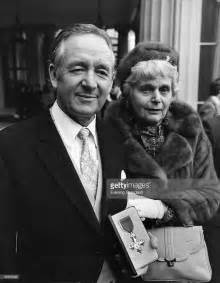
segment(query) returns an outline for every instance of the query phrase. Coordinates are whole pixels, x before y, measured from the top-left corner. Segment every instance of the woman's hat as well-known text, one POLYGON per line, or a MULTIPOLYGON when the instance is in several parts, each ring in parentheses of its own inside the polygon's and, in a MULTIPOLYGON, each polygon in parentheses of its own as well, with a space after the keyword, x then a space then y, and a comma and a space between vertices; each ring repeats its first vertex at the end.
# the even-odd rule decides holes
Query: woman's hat
POLYGON ((178 68, 179 55, 178 54, 175 50, 168 46, 159 42, 141 42, 137 44, 135 48, 128 53, 121 61, 118 67, 116 76, 116 80, 119 85, 123 85, 123 84, 126 79, 130 74, 131 68, 139 62, 141 61, 156 60, 165 60, 178 68))

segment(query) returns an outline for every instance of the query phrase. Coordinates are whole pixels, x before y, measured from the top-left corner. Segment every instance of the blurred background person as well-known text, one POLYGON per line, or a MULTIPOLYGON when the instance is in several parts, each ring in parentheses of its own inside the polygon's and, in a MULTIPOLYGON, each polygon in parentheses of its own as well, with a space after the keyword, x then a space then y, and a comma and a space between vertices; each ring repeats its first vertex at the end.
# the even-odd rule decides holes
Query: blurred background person
MULTIPOLYGON (((220 236, 220 212, 218 209, 218 213, 209 221, 205 227, 206 235, 207 247, 208 245, 210 259, 212 266, 213 275, 212 278, 211 283, 216 283, 220 282, 220 271, 219 266, 220 250, 220 246, 218 243, 220 236)), ((214 117, 214 118, 203 121, 206 132, 211 142, 213 150, 214 162, 215 168, 218 178, 220 178, 220 115, 218 115, 214 117)))
POLYGON ((101 111, 101 115, 103 118, 105 114, 108 107, 109 105, 110 107, 111 102, 114 101, 118 100, 121 94, 121 92, 120 87, 116 84, 114 82, 114 84, 110 93, 107 98, 105 103, 101 111))
POLYGON ((210 119, 218 115, 220 115, 220 78, 215 79, 210 85, 210 94, 209 98, 205 101, 203 105, 200 106, 199 111, 200 116, 203 121, 210 119))

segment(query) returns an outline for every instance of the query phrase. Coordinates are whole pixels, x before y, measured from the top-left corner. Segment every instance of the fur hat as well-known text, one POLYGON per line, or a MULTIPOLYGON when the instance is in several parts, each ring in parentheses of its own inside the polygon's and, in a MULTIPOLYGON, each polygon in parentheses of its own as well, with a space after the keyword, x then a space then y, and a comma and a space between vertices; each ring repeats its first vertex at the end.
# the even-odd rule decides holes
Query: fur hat
POLYGON ((116 80, 119 85, 123 85, 123 84, 126 79, 130 74, 131 68, 139 62, 142 61, 146 61, 155 59, 156 60, 165 60, 169 62, 173 65, 178 67, 178 63, 179 57, 178 53, 173 49, 166 45, 159 42, 141 42, 137 44, 135 48, 128 53, 121 61, 118 67, 116 76, 116 80))

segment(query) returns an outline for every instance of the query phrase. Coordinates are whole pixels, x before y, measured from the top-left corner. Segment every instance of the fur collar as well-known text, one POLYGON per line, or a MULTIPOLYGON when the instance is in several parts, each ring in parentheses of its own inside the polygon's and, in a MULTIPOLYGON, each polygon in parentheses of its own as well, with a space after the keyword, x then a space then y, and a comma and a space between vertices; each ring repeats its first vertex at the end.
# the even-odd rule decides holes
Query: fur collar
POLYGON ((123 99, 122 99, 109 106, 106 115, 106 121, 110 121, 114 128, 118 128, 124 139, 124 144, 128 163, 129 171, 140 177, 146 177, 146 167, 147 169, 148 177, 150 176, 162 179, 166 182, 167 177, 175 177, 175 171, 189 164, 193 159, 193 145, 199 134, 202 130, 202 127, 200 119, 197 113, 191 107, 184 103, 176 101, 171 104, 167 117, 168 121, 168 135, 157 157, 157 160, 153 159, 142 147, 132 134, 132 126, 129 122, 129 115, 123 99))
MULTIPOLYGON (((199 116, 195 110, 187 104, 176 100, 176 101, 172 102, 170 106, 167 117, 168 117, 168 124, 169 130, 177 133, 186 137, 190 137, 197 136, 202 129, 201 122, 199 116)), ((125 108, 125 102, 123 98, 118 101, 111 103, 107 110, 105 115, 105 119, 114 121, 116 123, 123 119, 127 114, 125 108)), ((127 118, 129 119, 129 117, 125 117, 127 118)))

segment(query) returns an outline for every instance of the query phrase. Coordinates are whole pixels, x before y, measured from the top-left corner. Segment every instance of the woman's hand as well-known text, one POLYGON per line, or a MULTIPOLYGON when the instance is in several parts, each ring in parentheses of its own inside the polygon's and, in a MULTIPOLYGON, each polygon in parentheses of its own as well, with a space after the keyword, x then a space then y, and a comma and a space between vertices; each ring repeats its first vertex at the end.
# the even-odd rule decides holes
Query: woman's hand
POLYGON ((155 200, 140 196, 137 196, 136 194, 129 192, 128 195, 127 207, 129 207, 134 206, 137 210, 139 216, 143 221, 145 218, 158 219, 162 219, 164 215, 167 210, 167 208, 163 203, 163 202, 159 200, 155 200))

